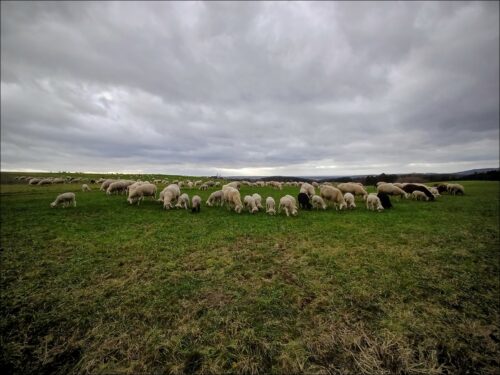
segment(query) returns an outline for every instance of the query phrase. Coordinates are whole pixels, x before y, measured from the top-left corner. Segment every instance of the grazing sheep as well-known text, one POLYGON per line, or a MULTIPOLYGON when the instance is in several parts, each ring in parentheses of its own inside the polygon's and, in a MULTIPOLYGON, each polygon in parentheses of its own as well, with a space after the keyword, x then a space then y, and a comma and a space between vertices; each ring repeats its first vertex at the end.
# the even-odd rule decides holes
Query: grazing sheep
POLYGON ((341 193, 350 193, 354 195, 359 195, 363 197, 364 200, 368 194, 366 190, 360 184, 350 182, 352 183, 341 183, 337 185, 337 188, 343 192, 341 193))
POLYGON ((175 206, 177 208, 184 208, 187 210, 189 207, 189 198, 188 194, 184 193, 183 194, 179 196, 177 203, 175 206))
POLYGON ((378 196, 374 193, 370 193, 367 197, 366 202, 366 208, 369 210, 376 210, 380 212, 380 211, 384 210, 384 208, 378 196))
POLYGON ((356 208, 355 199, 353 194, 348 192, 344 194, 344 199, 346 203, 348 209, 352 209, 356 208))
POLYGON ((462 185, 458 184, 448 184, 447 186, 447 190, 449 194, 456 195, 461 194, 459 195, 464 195, 465 191, 464 187, 462 185))
POLYGON ((207 184, 203 184, 201 185, 200 185, 199 189, 202 190, 208 190, 209 186, 207 184))
POLYGON ((43 179, 38 182, 37 185, 43 185, 52 184, 53 182, 54 181, 50 178, 45 178, 47 179, 43 179))
POLYGON ((310 210, 312 207, 312 206, 309 199, 310 197, 305 193, 302 192, 298 194, 298 196, 299 208, 304 209, 310 210))
POLYGON ((380 191, 377 195, 380 200, 382 205, 385 208, 383 209, 388 209, 392 208, 392 204, 391 202, 388 194, 381 192, 380 191))
POLYGON ((408 183, 404 185, 402 189, 407 193, 411 194, 415 191, 420 191, 424 193, 429 199, 427 199, 432 201, 435 199, 433 194, 430 192, 426 186, 419 184, 414 184, 408 183))
POLYGON ((282 190, 282 183, 277 181, 270 181, 268 185, 274 188, 278 188, 276 189, 282 190))
POLYGON ((308 195, 309 198, 315 195, 315 190, 314 186, 308 183, 303 183, 300 188, 300 193, 304 193, 308 195))
POLYGON ((174 207, 172 205, 174 201, 175 201, 179 198, 180 194, 180 190, 178 185, 176 184, 171 184, 166 187, 163 190, 160 194, 159 200, 163 202, 163 208, 168 210, 169 209, 174 207))
POLYGON ((240 213, 243 208, 243 206, 241 200, 241 196, 239 191, 237 188, 230 186, 226 186, 222 189, 224 197, 223 201, 228 204, 228 205, 230 209, 232 205, 234 208, 235 212, 240 213))
POLYGON ((287 216, 291 216, 290 215, 294 216, 298 215, 298 211, 297 211, 295 199, 291 196, 290 195, 286 195, 280 199, 280 201, 278 209, 278 213, 281 213, 281 209, 283 208, 287 216))
POLYGON ((381 192, 390 195, 398 196, 408 198, 409 194, 400 188, 389 183, 385 183, 387 184, 382 184, 377 187, 377 192, 381 192))
POLYGON ((440 183, 442 184, 436 184, 435 186, 440 194, 444 193, 448 191, 447 186, 448 188, 448 184, 440 183))
POLYGON ((82 190, 83 192, 90 191, 91 191, 91 189, 87 184, 83 184, 82 186, 82 190))
POLYGON ((203 182, 202 180, 198 180, 194 182, 193 186, 196 187, 197 187, 203 183, 203 182))
POLYGON ((344 198, 342 193, 339 189, 332 186, 327 185, 323 185, 320 189, 320 195, 325 201, 326 202, 332 202, 336 210, 341 210, 347 206, 344 198))
POLYGON ((211 194, 206 202, 206 205, 211 207, 212 206, 217 203, 219 203, 219 206, 222 206, 223 202, 223 191, 221 190, 219 190, 212 193, 211 194))
POLYGON ((412 199, 419 200, 426 200, 428 201, 429 199, 424 192, 418 190, 414 190, 411 194, 412 195, 412 199))
POLYGON ((381 185, 387 183, 383 181, 379 181, 376 183, 376 187, 377 187, 381 185))
POLYGON ((137 205, 139 205, 141 200, 143 200, 145 196, 150 196, 154 199, 156 199, 156 195, 157 189, 156 185, 149 183, 144 183, 144 184, 137 186, 134 188, 129 190, 129 192, 127 200, 130 204, 132 204, 137 201, 137 205))
POLYGON ((66 192, 61 194, 56 197, 55 201, 49 205, 53 208, 59 205, 62 205, 63 207, 64 208, 72 204, 75 208, 76 206, 76 197, 74 193, 70 192, 66 192))
POLYGON ((314 181, 311 183, 313 187, 318 188, 320 187, 318 186, 320 186, 318 182, 314 181))
POLYGON ((106 191, 106 195, 110 195, 113 193, 125 193, 129 185, 127 181, 121 180, 117 180, 119 181, 112 182, 108 187, 106 191))
POLYGON ((240 190, 241 184, 239 181, 235 181, 231 182, 225 185, 223 185, 223 189, 225 187, 232 187, 238 189, 236 190, 240 190))
POLYGON ((111 179, 107 179, 103 181, 100 188, 100 191, 106 191, 111 183, 115 182, 117 180, 111 179))
POLYGON ((274 215, 276 214, 275 205, 275 200, 271 197, 267 197, 266 200, 266 213, 268 213, 270 215, 274 215))
POLYGON ((258 208, 256 204, 255 200, 252 196, 246 195, 248 196, 245 196, 243 201, 244 205, 248 210, 251 214, 258 212, 259 209, 258 208))
POLYGON ((312 206, 317 209, 322 208, 320 209, 326 210, 327 206, 324 201, 321 197, 317 195, 313 195, 312 200, 312 206))
POLYGON ((39 182, 43 179, 37 178, 34 178, 30 179, 28 183, 30 185, 34 185, 39 183, 37 182, 39 182))
POLYGON ((192 198, 192 212, 195 213, 199 213, 201 209, 201 197, 197 195, 194 195, 192 198))

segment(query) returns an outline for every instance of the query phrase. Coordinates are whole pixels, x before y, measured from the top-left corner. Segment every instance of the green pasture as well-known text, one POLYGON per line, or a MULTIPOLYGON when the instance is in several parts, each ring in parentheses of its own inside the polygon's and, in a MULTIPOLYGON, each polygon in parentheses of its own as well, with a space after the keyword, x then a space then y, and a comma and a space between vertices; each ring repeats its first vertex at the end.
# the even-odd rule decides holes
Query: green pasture
MULTIPOLYGON (((499 182, 464 182, 465 196, 442 196, 434 202, 391 199, 395 208, 380 213, 367 211, 359 198, 357 209, 349 211, 300 211, 298 216, 235 213, 224 208, 202 206, 199 215, 183 210, 163 211, 161 203, 147 199, 139 206, 130 206, 123 195, 108 196, 92 184, 93 192, 81 193, 79 184, 36 186, 13 182, 10 176, 2 176, 1 195, 0 367, 12 374, 295 374, 494 374, 499 372, 499 182), (49 205, 59 193, 75 191, 78 207, 51 209, 49 205)), ((279 190, 243 186, 240 195, 259 193, 262 197, 273 196, 278 204, 281 195, 298 193, 296 186, 279 190)), ((191 196, 198 193, 204 201, 213 190, 180 189, 191 196)))

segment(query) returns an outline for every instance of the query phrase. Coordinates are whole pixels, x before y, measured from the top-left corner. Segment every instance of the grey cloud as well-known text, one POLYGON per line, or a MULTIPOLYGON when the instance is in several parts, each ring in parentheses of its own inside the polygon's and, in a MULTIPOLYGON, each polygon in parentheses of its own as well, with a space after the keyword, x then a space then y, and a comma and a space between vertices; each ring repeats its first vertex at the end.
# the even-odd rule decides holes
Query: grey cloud
POLYGON ((92 2, 72 3, 50 2, 28 3, 2 2, 1 17, 1 96, 2 169, 30 168, 92 170, 97 162, 102 170, 175 170, 208 175, 214 171, 295 174, 337 174, 363 170, 371 173, 411 171, 415 168, 430 171, 458 170, 461 166, 498 166, 499 78, 499 3, 461 2, 244 2, 183 2, 92 2))

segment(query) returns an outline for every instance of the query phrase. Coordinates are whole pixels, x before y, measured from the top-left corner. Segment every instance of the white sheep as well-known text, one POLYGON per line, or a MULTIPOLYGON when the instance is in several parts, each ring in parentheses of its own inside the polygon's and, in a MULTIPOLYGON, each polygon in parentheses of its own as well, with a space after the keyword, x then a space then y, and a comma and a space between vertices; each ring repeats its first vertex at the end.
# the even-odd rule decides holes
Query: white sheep
POLYGON ((83 192, 90 191, 91 191, 91 189, 87 184, 83 184, 82 187, 81 186, 83 192))
POLYGON ((200 185, 199 189, 202 190, 208 190, 209 186, 207 184, 203 184, 201 185, 200 185))
POLYGON ((309 199, 310 198, 314 195, 315 195, 315 190, 314 186, 308 183, 303 183, 300 188, 300 193, 304 193, 308 195, 309 199))
POLYGON ((257 193, 255 193, 251 196, 254 198, 255 202, 256 205, 259 210, 264 209, 261 202, 262 202, 262 197, 257 193))
POLYGON ((344 194, 346 193, 350 193, 354 195, 358 195, 362 196, 365 200, 368 194, 366 190, 358 183, 354 183, 350 182, 351 183, 341 183, 337 185, 337 188, 343 192, 344 194))
POLYGON ((464 187, 460 184, 448 184, 447 186, 447 190, 449 194, 455 195, 459 194, 464 195, 465 191, 464 187))
POLYGON ((344 194, 344 199, 347 205, 348 210, 349 209, 353 209, 356 208, 355 199, 353 194, 348 192, 344 194))
POLYGON ((74 193, 70 192, 66 192, 61 194, 56 197, 55 201, 49 205, 53 208, 59 205, 63 205, 63 208, 73 204, 74 207, 76 207, 76 197, 74 193))
POLYGON ((231 186, 225 186, 222 191, 223 191, 224 199, 223 199, 225 203, 227 203, 229 207, 234 206, 234 208, 235 212, 240 213, 243 208, 243 206, 241 200, 241 196, 239 190, 231 186))
POLYGON ((219 203, 220 206, 222 206, 223 200, 223 192, 222 190, 218 190, 210 194, 210 195, 207 201, 206 200, 206 205, 210 207, 217 203, 219 203))
POLYGON ((156 199, 156 195, 157 189, 156 185, 149 183, 144 183, 146 184, 139 185, 132 189, 129 189, 129 192, 127 200, 130 204, 132 204, 137 201, 137 205, 139 205, 141 200, 143 200, 145 196, 150 196, 154 199, 156 199))
POLYGON ((179 196, 176 206, 175 204, 176 209, 177 208, 184 208, 187 210, 189 207, 189 198, 188 194, 184 193, 179 196))
POLYGON ((327 185, 323 185, 320 189, 320 195, 325 201, 326 202, 331 202, 334 206, 336 210, 341 210, 347 206, 344 197, 342 193, 339 189, 332 186, 327 185))
POLYGON ((197 195, 194 195, 192 198, 192 212, 200 212, 201 206, 201 197, 197 195))
POLYGON ((312 206, 317 209, 322 208, 320 209, 326 210, 327 206, 321 196, 315 195, 313 195, 312 200, 312 206))
POLYGON ((163 203, 163 208, 169 210, 167 209, 173 208, 173 202, 177 200, 179 198, 180 194, 180 190, 178 185, 176 184, 169 184, 160 194, 160 198, 159 198, 163 203))
POLYGON ((107 195, 111 195, 113 193, 125 193, 127 189, 127 185, 128 186, 134 183, 128 184, 128 181, 120 180, 113 182, 107 187, 106 193, 107 195))
POLYGON ((281 213, 281 209, 283 208, 287 216, 291 216, 290 215, 294 216, 298 215, 298 211, 296 207, 296 203, 294 198, 290 195, 286 195, 280 199, 280 201, 278 209, 278 213, 281 213))
POLYGON ((275 200, 271 197, 267 197, 266 200, 266 213, 268 213, 270 215, 274 215, 276 214, 275 205, 275 200))
POLYGON ((385 183, 387 184, 382 184, 377 187, 377 192, 381 192, 385 193, 389 195, 393 195, 407 198, 410 196, 405 191, 391 183, 385 183))
POLYGON ((367 196, 366 203, 366 208, 369 210, 375 210, 380 211, 384 210, 384 209, 379 198, 376 193, 371 193, 367 196))
POLYGON ((255 200, 252 196, 246 195, 244 198, 243 202, 245 207, 247 208, 249 212, 253 214, 254 213, 258 212, 258 208, 256 204, 255 200))
POLYGON ((239 181, 235 181, 231 182, 225 185, 223 185, 223 189, 225 187, 232 187, 238 189, 236 190, 240 190, 241 184, 239 181))
POLYGON ((424 200, 428 201, 429 200, 429 196, 428 198, 425 193, 421 191, 416 190, 411 193, 412 197, 412 199, 419 200, 424 200))

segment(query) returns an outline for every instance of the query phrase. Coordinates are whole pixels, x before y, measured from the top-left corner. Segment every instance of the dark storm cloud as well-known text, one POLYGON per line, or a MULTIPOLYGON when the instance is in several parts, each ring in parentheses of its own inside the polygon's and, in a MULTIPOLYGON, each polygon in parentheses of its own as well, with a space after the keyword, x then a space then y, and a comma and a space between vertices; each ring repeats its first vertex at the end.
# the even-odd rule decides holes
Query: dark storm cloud
POLYGON ((459 2, 237 2, 136 2, 24 2, 2 2, 1 17, 1 123, 2 169, 82 170, 115 171, 120 170, 196 174, 321 174, 440 171, 498 166, 499 78, 499 3, 459 2))

